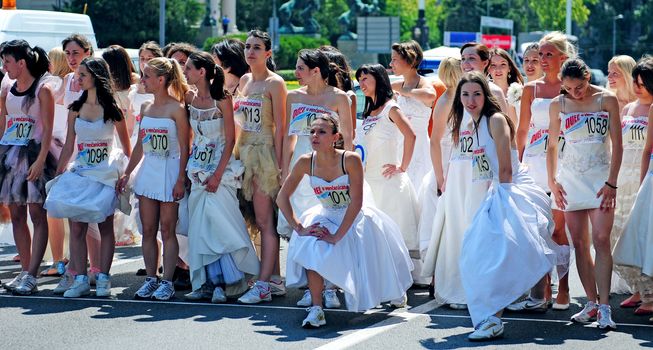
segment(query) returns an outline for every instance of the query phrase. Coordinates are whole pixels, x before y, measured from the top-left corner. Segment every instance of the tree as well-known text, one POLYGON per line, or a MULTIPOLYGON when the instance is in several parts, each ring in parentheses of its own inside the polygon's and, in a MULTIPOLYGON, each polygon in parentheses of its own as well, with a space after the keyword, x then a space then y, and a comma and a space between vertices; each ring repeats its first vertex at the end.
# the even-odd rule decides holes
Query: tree
MULTIPOLYGON (((528 0, 528 6, 534 10, 542 27, 547 30, 565 30, 566 20, 566 0, 528 0)), ((596 4, 599 0, 572 0, 572 20, 578 25, 582 25, 587 22, 590 14, 590 9, 586 6, 596 4)))
MULTIPOLYGON (((238 0, 238 7, 236 23, 239 30, 246 32, 253 29, 267 30, 269 24, 268 22, 270 17, 272 17, 273 3, 271 0, 238 0)), ((277 2, 277 6, 279 6, 285 1, 279 0, 277 2)))
MULTIPOLYGON (((158 41, 159 35, 159 0, 97 0, 90 2, 86 0, 74 0, 66 2, 64 6, 54 10, 82 13, 84 4, 88 3, 88 14, 92 21, 99 47, 116 44, 129 48, 137 48, 144 42, 150 40, 158 41)), ((166 0, 166 42, 181 41, 194 43, 198 32, 197 24, 203 15, 205 10, 197 0, 166 0)))
MULTIPOLYGON (((383 15, 388 16, 396 16, 400 17, 400 25, 401 41, 411 40, 413 36, 412 29, 416 24, 418 17, 418 1, 392 0, 386 0, 384 6, 381 5, 383 15)), ((425 16, 426 22, 429 27, 429 45, 432 47, 440 46, 442 42, 442 33, 439 25, 444 18, 444 14, 446 7, 441 4, 437 4, 442 0, 425 0, 425 16)))

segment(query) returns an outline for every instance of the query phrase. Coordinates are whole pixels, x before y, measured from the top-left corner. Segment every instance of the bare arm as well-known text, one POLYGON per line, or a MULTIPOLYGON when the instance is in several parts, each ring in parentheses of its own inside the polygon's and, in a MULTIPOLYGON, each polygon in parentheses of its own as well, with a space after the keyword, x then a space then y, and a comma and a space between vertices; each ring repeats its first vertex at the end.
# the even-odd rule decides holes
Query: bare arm
POLYGON ((74 128, 75 123, 78 113, 69 110, 67 124, 68 122, 66 141, 63 147, 59 157, 57 169, 55 174, 60 174, 64 172, 69 162, 74 150, 74 146, 76 142, 76 134, 74 128))
POLYGON ((276 200, 277 205, 289 224, 298 234, 303 235, 307 234, 298 218, 297 218, 290 202, 290 197, 295 191, 305 174, 308 174, 310 170, 310 155, 308 154, 300 157, 288 176, 283 183, 281 188, 277 195, 276 200))
POLYGON ((271 84, 269 92, 271 96, 273 117, 274 117, 275 128, 274 145, 277 164, 277 168, 282 170, 282 166, 281 162, 283 157, 283 144, 284 136, 286 133, 286 106, 287 90, 284 81, 280 79, 278 80, 273 80, 271 84))
MULTIPOLYGON (((291 135, 290 136, 288 132, 284 132, 283 147, 282 157, 281 162, 282 177, 281 178, 282 182, 289 175, 290 169, 290 165, 293 155, 297 140, 297 135, 291 135)), ((292 120, 291 112, 292 114, 292 108, 293 98, 295 94, 292 92, 287 95, 286 104, 287 120, 289 124, 292 120)))
POLYGON ((444 184, 445 178, 444 170, 442 166, 442 160, 446 155, 442 155, 442 149, 441 142, 447 127, 447 120, 451 107, 453 101, 445 94, 437 101, 432 113, 433 127, 430 142, 430 152, 434 173, 437 183, 437 188, 442 190, 444 184))
POLYGON ((528 83, 523 89, 520 106, 520 118, 519 123, 517 128, 516 137, 517 148, 519 156, 520 161, 522 160, 526 145, 528 144, 528 136, 530 128, 531 118, 531 106, 533 99, 533 95, 534 87, 528 83))
POLYGON ((175 122, 177 130, 177 135, 180 149, 179 170, 178 177, 173 189, 173 196, 176 200, 184 197, 186 177, 186 168, 189 156, 189 138, 190 140, 189 123, 186 110, 181 103, 178 108, 174 112, 172 116, 175 122))
MULTIPOLYGON (((554 196, 557 206, 562 210, 564 210, 566 206, 566 193, 563 187, 556 181, 558 153, 558 136, 553 137, 549 137, 546 153, 546 163, 549 186, 554 196)), ((560 97, 556 97, 552 102, 549 109, 549 135, 560 135, 561 122, 559 118, 560 108, 560 97)))
POLYGON ((416 135, 408 120, 398 107, 392 107, 389 113, 390 120, 394 122, 402 134, 404 138, 403 153, 400 167, 398 168, 393 164, 388 164, 384 165, 385 169, 383 176, 390 177, 397 173, 406 171, 411 161, 415 145, 416 135))
POLYGON ((222 154, 216 169, 212 175, 217 181, 215 189, 216 190, 232 156, 235 145, 235 124, 233 110, 233 105, 231 97, 228 96, 218 102, 218 106, 222 112, 223 116, 224 131, 225 137, 225 142, 222 154))
MULTIPOLYGON (((126 116, 120 121, 114 123, 119 139, 121 143, 124 154, 130 158, 132 149, 131 148, 130 137, 127 128, 127 122, 126 116)), ((69 126, 70 129, 70 123, 69 126)))
POLYGON ((510 129, 504 116, 500 114, 496 114, 490 118, 489 129, 496 146, 497 155, 499 166, 499 173, 498 175, 500 183, 511 183, 512 181, 511 143, 510 133, 510 129))
POLYGON ((41 147, 36 160, 29 168, 27 179, 29 181, 34 181, 41 176, 52 141, 52 136, 54 117, 54 100, 51 89, 47 85, 43 85, 38 93, 38 97, 40 105, 40 113, 43 129, 43 133, 41 141, 41 147))
POLYGON ((419 86, 413 89, 405 88, 400 87, 398 90, 400 94, 410 97, 414 98, 419 101, 428 106, 432 106, 437 97, 437 94, 431 83, 425 79, 422 79, 419 86))
POLYGON ((6 104, 6 96, 7 92, 6 90, 2 90, 0 94, 0 136, 1 138, 4 134, 6 122, 7 113, 6 104))
POLYGON ((346 210, 345 214, 337 230, 332 238, 335 243, 344 237, 351 227, 362 207, 363 199, 363 186, 364 172, 361 158, 357 153, 351 152, 347 152, 345 156, 345 165, 350 183, 349 193, 350 199, 350 203, 346 210))
POLYGON ((649 166, 651 154, 653 150, 653 127, 651 127, 653 122, 653 106, 649 109, 648 116, 648 120, 649 126, 647 130, 646 142, 643 150, 641 164, 640 181, 640 185, 644 179, 646 175, 649 170, 649 166))
POLYGON ((351 93, 347 92, 350 102, 350 108, 352 124, 352 139, 355 139, 357 112, 357 99, 356 94, 352 91, 351 93))
POLYGON ((507 114, 509 113, 509 109, 507 104, 506 101, 505 95, 501 89, 501 88, 495 85, 496 84, 491 84, 490 86, 492 93, 496 98, 499 105, 501 109, 501 111, 507 114))
POLYGON ((344 94, 339 94, 337 98, 337 112, 339 116, 340 126, 340 132, 343 138, 345 150, 353 150, 354 124, 352 124, 351 110, 350 108, 348 95, 344 94))

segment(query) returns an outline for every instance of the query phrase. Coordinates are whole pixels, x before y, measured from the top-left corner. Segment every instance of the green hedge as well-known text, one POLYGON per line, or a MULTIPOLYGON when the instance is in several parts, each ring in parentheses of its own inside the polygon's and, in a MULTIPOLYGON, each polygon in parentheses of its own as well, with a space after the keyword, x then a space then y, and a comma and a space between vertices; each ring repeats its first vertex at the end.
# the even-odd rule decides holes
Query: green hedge
MULTIPOLYGON (((314 38, 297 35, 282 35, 280 38, 280 44, 279 51, 274 53, 273 57, 278 69, 290 69, 294 70, 298 51, 305 48, 316 48, 322 45, 328 45, 330 44, 329 40, 322 38, 314 38)), ((206 40, 204 44, 204 50, 209 51, 214 44, 228 38, 233 38, 245 41, 246 39, 246 33, 240 34, 231 34, 226 36, 216 37, 211 37, 206 40)))

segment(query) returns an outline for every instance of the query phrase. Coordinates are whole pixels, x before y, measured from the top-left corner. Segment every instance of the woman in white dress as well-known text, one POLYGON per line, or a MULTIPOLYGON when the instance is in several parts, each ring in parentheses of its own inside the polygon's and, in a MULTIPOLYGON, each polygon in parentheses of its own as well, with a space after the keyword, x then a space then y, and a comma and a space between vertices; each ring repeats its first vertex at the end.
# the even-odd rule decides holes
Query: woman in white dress
POLYGON ((451 113, 453 138, 458 139, 464 122, 464 109, 472 118, 474 143, 473 148, 473 179, 492 180, 492 186, 471 224, 465 232, 460 261, 461 276, 469 310, 475 330, 468 338, 474 341, 491 339, 503 335, 503 325, 500 319, 503 309, 549 272, 556 262, 555 244, 550 240, 553 224, 551 218, 550 199, 542 189, 538 187, 519 163, 514 137, 515 129, 510 118, 501 111, 483 74, 476 72, 465 74, 458 85, 451 113))
POLYGON ((624 147, 624 154, 619 179, 619 190, 617 197, 617 207, 615 211, 615 221, 612 234, 618 236, 618 242, 613 251, 615 270, 625 281, 634 294, 621 303, 622 307, 636 307, 641 303, 634 313, 640 315, 653 313, 653 271, 649 262, 647 268, 645 262, 651 260, 651 253, 646 250, 651 247, 651 228, 649 223, 647 207, 651 205, 651 178, 647 175, 653 171, 649 163, 653 142, 652 132, 649 127, 653 113, 653 58, 643 58, 633 69, 633 86, 637 100, 625 106, 622 112, 622 135, 624 147), (642 273, 648 270, 648 276, 642 273), (635 166, 639 160, 640 167, 635 166), (619 218, 619 214, 624 216, 619 218))
MULTIPOLYGON (((311 151, 310 138, 310 123, 317 114, 326 113, 333 114, 340 122, 345 150, 353 150, 352 142, 353 128, 350 115, 349 100, 345 92, 327 84, 327 80, 335 80, 339 69, 335 64, 331 64, 325 54, 318 50, 303 49, 299 52, 296 65, 295 74, 299 83, 302 87, 288 93, 286 101, 286 108, 288 125, 283 144, 284 149, 282 161, 282 181, 287 177, 299 158, 303 155, 311 151)), ((305 176, 298 188, 291 197, 294 212, 301 213, 320 203, 314 196, 309 177, 305 176)), ((277 226, 277 231, 281 236, 288 237, 292 234, 292 229, 284 217, 280 214, 277 226)))
MULTIPOLYGON (((524 86, 520 104, 521 109, 516 140, 521 162, 526 165, 530 175, 545 192, 551 193, 548 183, 546 157, 546 153, 549 135, 549 107, 553 98, 560 94, 562 84, 559 75, 561 65, 566 59, 576 57, 575 47, 568 41, 566 36, 559 32, 551 32, 539 41, 539 57, 544 76, 539 79, 531 81, 524 86)), ((568 266, 560 266, 558 293, 555 302, 552 306, 554 310, 567 310, 570 306, 568 276, 564 272, 568 270, 568 266)), ((553 240, 565 249, 569 250, 569 244, 566 232, 565 218, 563 211, 554 209, 553 214, 555 225, 553 240)), ((547 310, 548 306, 541 303, 534 303, 531 299, 510 306, 511 311, 531 311, 542 312, 547 310)), ((552 299, 550 283, 546 280, 534 288, 545 288, 546 304, 552 299)), ((559 141, 561 153, 564 149, 564 143, 561 135, 559 141)))
POLYGON ((185 99, 190 113, 190 122, 193 133, 193 145, 186 171, 192 184, 189 199, 189 256, 190 276, 194 291, 186 295, 187 299, 194 300, 209 299, 214 303, 225 302, 227 297, 242 294, 247 288, 247 278, 259 274, 259 262, 253 245, 249 237, 245 222, 239 209, 236 191, 240 184, 239 178, 244 170, 240 161, 236 160, 233 155, 233 149, 235 145, 235 126, 232 99, 224 87, 224 74, 221 68, 215 64, 210 54, 203 52, 190 54, 184 72, 188 82, 196 87, 196 91, 190 91, 185 99))
POLYGON ((488 71, 493 83, 500 87, 506 99, 506 103, 508 108, 508 115, 516 126, 519 122, 519 115, 520 113, 519 98, 515 96, 521 96, 521 91, 523 88, 524 80, 519 70, 509 54, 504 50, 500 48, 493 48, 490 52, 490 63, 488 67, 488 71))
POLYGON ((525 74, 528 82, 530 82, 539 79, 544 76, 539 55, 539 43, 535 42, 537 43, 533 43, 526 48, 523 54, 523 65, 525 74))
POLYGON ((317 49, 321 51, 328 57, 330 63, 334 63, 339 69, 336 75, 336 79, 328 79, 327 82, 330 85, 338 88, 346 93, 349 99, 350 108, 352 123, 352 138, 356 138, 355 130, 357 125, 356 121, 357 117, 357 97, 353 85, 351 75, 351 69, 348 62, 348 58, 343 53, 333 46, 327 45, 323 45, 317 49))
MULTIPOLYGON (((87 259, 86 237, 89 223, 97 223, 100 231, 100 271, 96 276, 96 296, 106 297, 111 295, 110 269, 113 259, 115 245, 114 236, 114 214, 119 202, 115 190, 115 186, 126 165, 131 149, 122 111, 114 100, 108 64, 102 59, 89 57, 83 60, 78 68, 78 82, 83 91, 81 98, 70 105, 66 142, 60 158, 56 173, 61 175, 53 181, 45 202, 45 207, 53 217, 69 219, 71 226, 70 251, 71 260, 75 266, 85 267, 87 259), (117 132, 122 147, 114 147, 114 136, 117 132), (77 154, 74 160, 70 162, 76 148, 77 154)), ((84 267, 75 275, 73 285, 64 292, 64 297, 77 297, 90 295, 90 282, 84 267)))
POLYGON ((141 80, 146 92, 154 94, 154 101, 142 104, 139 136, 125 173, 117 183, 117 191, 124 192, 132 173, 139 163, 143 160, 133 183, 133 192, 138 196, 143 238, 142 242, 143 254, 147 276, 144 283, 135 294, 136 299, 168 300, 174 296, 175 292, 172 279, 178 257, 179 248, 176 236, 179 202, 185 195, 186 169, 189 152, 189 128, 187 114, 182 104, 188 88, 179 63, 174 60, 163 58, 154 58, 145 65, 141 80), (160 229, 163 243, 163 279, 159 281, 157 275, 157 261, 159 257, 156 236, 160 229))
POLYGON ((555 136, 564 131, 566 146, 558 168, 558 138, 548 138, 547 159, 547 173, 556 208, 562 209, 574 244, 577 269, 588 300, 582 311, 572 316, 572 321, 584 323, 597 318, 599 328, 617 328, 611 317, 609 299, 612 264, 610 245, 610 234, 613 225, 617 180, 623 152, 621 126, 617 99, 613 94, 590 84, 590 70, 581 59, 568 59, 562 66, 560 74, 563 88, 567 93, 554 98, 549 109, 550 120, 549 133, 555 136), (596 254, 596 266, 590 253, 588 218, 591 224, 591 235, 596 254))
MULTIPOLYGON (((461 56, 461 67, 464 73, 475 71, 487 74, 490 63, 490 51, 488 47, 482 44, 471 42, 463 45, 460 50, 461 56)), ((502 89, 492 82, 489 82, 490 90, 497 100, 501 109, 504 113, 508 113, 509 109, 506 101, 506 97, 502 89)))
POLYGON ((607 88, 616 95, 619 102, 620 113, 626 105, 636 100, 637 96, 634 92, 634 86, 631 76, 632 71, 636 64, 635 60, 631 57, 627 55, 619 55, 611 58, 611 59, 608 63, 608 77, 607 75, 608 84, 607 88))
POLYGON ((403 78, 392 83, 392 87, 395 93, 397 104, 408 119, 416 136, 414 151, 407 173, 415 189, 419 189, 425 176, 431 169, 431 165, 428 128, 431 109, 437 97, 431 81, 418 75, 417 70, 423 59, 423 53, 419 44, 415 40, 392 44, 390 67, 394 74, 403 78))
MULTIPOLYGON (((438 203, 445 190, 446 177, 448 170, 450 157, 452 150, 452 142, 450 128, 447 124, 448 116, 450 112, 458 82, 462 73, 460 66, 460 59, 449 57, 442 60, 438 69, 438 77, 446 87, 445 92, 438 99, 432 113, 433 127, 430 142, 430 152, 432 164, 432 169, 428 174, 418 192, 418 200, 421 205, 420 218, 418 227, 420 242, 419 246, 422 263, 426 263, 431 240, 434 233, 433 224, 437 213, 438 203)), ((436 252, 431 249, 428 266, 422 269, 422 277, 432 279, 429 293, 431 297, 435 297, 434 280, 435 268, 439 264, 434 260, 436 252)), ((439 257, 443 257, 447 253, 443 250, 439 257)), ((438 271, 439 275, 446 271, 438 271)), ((442 280, 449 280, 447 277, 442 280)))
POLYGON ((277 196, 277 204, 293 228, 293 234, 289 244, 286 273, 288 286, 299 287, 308 285, 313 302, 301 326, 310 328, 325 325, 326 321, 322 309, 322 295, 325 280, 329 280, 344 290, 348 311, 365 311, 386 301, 402 298, 412 283, 411 273, 412 264, 398 227, 389 217, 376 208, 363 206, 363 167, 360 157, 354 153, 336 149, 335 145, 339 138, 337 119, 327 114, 319 114, 311 124, 311 144, 315 152, 301 156, 277 196), (310 177, 311 185, 321 204, 306 212, 298 219, 289 198, 306 174, 310 177))
POLYGON ((363 113, 365 119, 362 126, 363 131, 365 160, 365 180, 370 186, 376 207, 392 218, 399 227, 406 245, 414 258, 419 259, 419 238, 417 234, 417 229, 419 214, 415 191, 406 171, 411 161, 416 137, 410 123, 398 107, 394 100, 389 78, 384 67, 378 64, 361 66, 356 72, 356 77, 365 96, 365 109, 363 113), (399 154, 399 141, 403 135, 403 153, 399 154))

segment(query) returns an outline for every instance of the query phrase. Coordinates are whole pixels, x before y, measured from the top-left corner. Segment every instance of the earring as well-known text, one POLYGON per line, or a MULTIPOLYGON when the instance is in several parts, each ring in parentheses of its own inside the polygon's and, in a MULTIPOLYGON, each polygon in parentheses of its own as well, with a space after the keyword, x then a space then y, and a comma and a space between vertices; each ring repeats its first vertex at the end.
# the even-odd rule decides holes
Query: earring
POLYGON ((511 78, 511 74, 509 73, 507 77, 510 78, 511 78))

